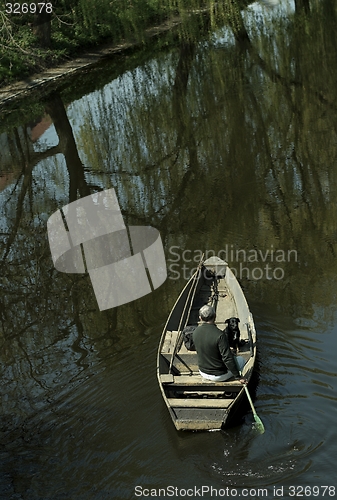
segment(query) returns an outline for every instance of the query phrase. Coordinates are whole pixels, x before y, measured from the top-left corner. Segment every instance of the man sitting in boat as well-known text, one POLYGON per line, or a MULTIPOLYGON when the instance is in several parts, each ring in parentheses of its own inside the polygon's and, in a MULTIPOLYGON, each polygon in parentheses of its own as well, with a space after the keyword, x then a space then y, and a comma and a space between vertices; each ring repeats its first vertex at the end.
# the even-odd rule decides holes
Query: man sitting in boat
POLYGON ((199 316, 201 323, 193 332, 193 340, 196 348, 198 360, 199 371, 202 377, 214 381, 226 381, 234 377, 243 384, 247 383, 246 379, 241 376, 239 370, 241 371, 245 363, 244 357, 240 356, 234 357, 229 346, 226 334, 215 325, 216 314, 214 308, 208 305, 203 305, 199 311, 199 316))

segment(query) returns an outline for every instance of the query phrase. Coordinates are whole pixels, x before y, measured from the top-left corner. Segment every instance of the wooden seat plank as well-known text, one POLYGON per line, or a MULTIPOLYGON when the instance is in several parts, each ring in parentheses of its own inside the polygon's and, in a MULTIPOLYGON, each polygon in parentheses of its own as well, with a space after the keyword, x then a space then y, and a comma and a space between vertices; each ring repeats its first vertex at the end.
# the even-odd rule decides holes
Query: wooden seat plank
POLYGON ((233 401, 233 399, 218 398, 214 399, 208 398, 169 398, 168 401, 171 407, 182 408, 186 407, 193 408, 224 408, 224 409, 229 407, 233 401))
POLYGON ((177 390, 200 391, 208 391, 206 390, 219 391, 238 392, 244 387, 236 380, 229 381, 223 382, 214 382, 203 378, 199 375, 183 375, 173 376, 173 383, 171 377, 167 379, 165 375, 161 375, 161 382, 165 385, 167 389, 177 390))
POLYGON ((200 375, 195 375, 189 376, 179 375, 174 377, 174 384, 185 385, 187 386, 192 385, 212 386, 216 387, 219 386, 224 387, 228 387, 232 388, 234 386, 240 385, 242 388, 242 384, 238 384, 238 380, 231 380, 223 382, 217 382, 209 380, 204 378, 200 375))

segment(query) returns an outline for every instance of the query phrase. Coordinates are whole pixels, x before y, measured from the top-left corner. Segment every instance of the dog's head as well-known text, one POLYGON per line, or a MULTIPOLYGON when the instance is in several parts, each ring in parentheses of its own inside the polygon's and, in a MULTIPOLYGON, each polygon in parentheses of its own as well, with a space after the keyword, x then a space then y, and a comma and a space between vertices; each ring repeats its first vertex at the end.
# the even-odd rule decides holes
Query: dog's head
POLYGON ((238 323, 240 322, 239 318, 233 317, 226 320, 225 323, 228 324, 228 329, 232 331, 234 331, 238 330, 238 323))

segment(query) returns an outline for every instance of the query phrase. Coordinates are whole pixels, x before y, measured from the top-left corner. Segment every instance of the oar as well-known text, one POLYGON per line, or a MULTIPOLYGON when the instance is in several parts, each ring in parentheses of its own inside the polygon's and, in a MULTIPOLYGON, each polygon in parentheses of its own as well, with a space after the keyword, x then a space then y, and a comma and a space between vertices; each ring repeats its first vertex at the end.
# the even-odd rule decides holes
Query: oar
MULTIPOLYGON (((245 384, 244 386, 246 394, 252 410, 255 422, 254 427, 257 431, 261 433, 261 434, 265 432, 265 429, 263 424, 261 420, 257 414, 250 395, 248 389, 247 385, 245 384)), ((238 365, 235 355, 234 358, 238 368, 239 368, 238 365)), ((240 371, 239 370, 240 376, 242 376, 242 372, 240 371)))
POLYGON ((261 434, 265 432, 265 429, 263 424, 261 420, 257 414, 250 395, 248 389, 246 385, 244 385, 247 397, 251 406, 255 422, 254 426, 256 430, 261 433, 261 434))

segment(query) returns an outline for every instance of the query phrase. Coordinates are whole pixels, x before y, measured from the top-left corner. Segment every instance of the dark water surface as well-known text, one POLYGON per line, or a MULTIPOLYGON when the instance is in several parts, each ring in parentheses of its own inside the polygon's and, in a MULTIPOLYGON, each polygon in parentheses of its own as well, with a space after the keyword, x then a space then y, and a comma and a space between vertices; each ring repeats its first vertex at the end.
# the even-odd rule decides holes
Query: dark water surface
POLYGON ((337 49, 336 40, 337 6, 334 0, 289 3, 281 1, 282 9, 270 11, 251 7, 216 20, 203 19, 203 32, 183 31, 167 45, 121 56, 118 60, 104 63, 42 96, 3 110, 0 139, 1 273, 0 321, 1 398, 0 499, 89 500, 144 498, 145 493, 158 498, 213 498, 243 496, 247 498, 335 497, 336 417, 336 389, 337 309, 336 305, 337 181, 337 49), (220 432, 176 433, 160 395, 156 379, 156 351, 165 319, 202 251, 207 250, 225 257, 241 281, 256 322, 259 352, 255 404, 267 432, 258 436, 252 429, 253 417, 248 407, 237 426, 220 432), (138 300, 100 313, 87 275, 65 275, 54 270, 47 240, 46 221, 53 212, 73 200, 107 188, 115 188, 126 225, 150 225, 160 230, 170 276, 158 290, 138 300))

